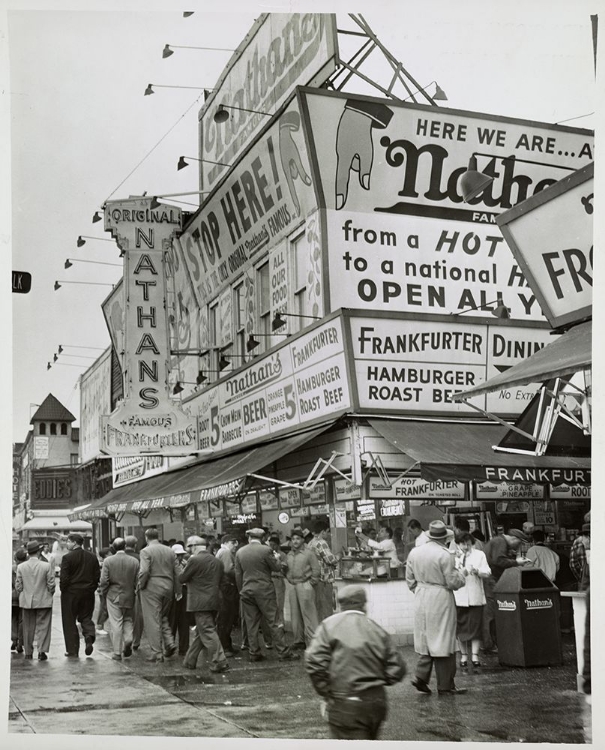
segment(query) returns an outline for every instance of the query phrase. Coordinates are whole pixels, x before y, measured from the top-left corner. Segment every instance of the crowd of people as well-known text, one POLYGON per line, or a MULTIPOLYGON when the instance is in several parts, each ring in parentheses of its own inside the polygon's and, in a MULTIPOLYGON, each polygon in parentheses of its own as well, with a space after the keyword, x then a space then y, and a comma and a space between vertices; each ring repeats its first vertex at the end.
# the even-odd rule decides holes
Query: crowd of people
MULTIPOLYGON (((274 649, 279 661, 297 660, 304 650, 306 671, 321 698, 332 738, 376 739, 387 710, 385 687, 401 680, 407 669, 387 632, 366 615, 366 589, 351 584, 338 590, 339 612, 335 613, 335 576, 339 560, 328 544, 328 524, 318 520, 312 530, 294 528, 286 551, 278 535, 261 528, 247 529, 245 541, 227 533, 219 539, 200 534, 183 541, 160 541, 157 528, 145 530, 145 543, 139 551, 136 536, 117 537, 99 557, 84 548, 80 534, 69 534, 59 573, 61 612, 66 658, 77 659, 83 643, 85 655, 92 655, 97 635, 110 633, 113 660, 128 659, 139 649, 144 632, 148 647, 147 662, 159 663, 180 653, 185 668, 194 670, 203 651, 210 671, 220 673, 230 669, 229 658, 245 650, 251 663, 265 660, 264 651, 274 649), (287 591, 293 640, 288 644, 284 629, 284 606, 287 591), (96 593, 99 597, 97 623, 93 621, 96 593), (236 647, 233 632, 239 624, 240 638, 236 647)), ((538 567, 553 581, 560 564, 559 556, 545 544, 543 531, 528 526, 499 533, 486 542, 478 530, 471 534, 467 520, 459 519, 452 530, 437 519, 425 531, 414 518, 408 526, 415 543, 405 562, 406 583, 415 596, 414 648, 418 656, 412 686, 427 696, 434 665, 438 695, 453 695, 467 691, 455 685, 456 670, 477 672, 480 667, 480 651, 497 651, 494 586, 508 567, 530 565, 538 567)), ((13 556, 12 649, 32 660, 35 643, 39 660, 45 661, 50 646, 53 598, 56 585, 54 561, 45 559, 43 545, 33 540, 13 556)), ((584 589, 589 583, 590 527, 588 522, 572 548, 572 571, 584 589)), ((385 527, 373 539, 357 530, 358 541, 373 549, 382 549, 395 570, 403 565, 392 531, 385 527)))

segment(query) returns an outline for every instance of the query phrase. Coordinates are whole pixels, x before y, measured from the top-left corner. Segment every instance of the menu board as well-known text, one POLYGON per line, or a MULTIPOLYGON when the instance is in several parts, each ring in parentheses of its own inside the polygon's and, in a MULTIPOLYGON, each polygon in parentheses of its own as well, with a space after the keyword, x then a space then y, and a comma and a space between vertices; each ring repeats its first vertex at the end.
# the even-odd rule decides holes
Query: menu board
POLYGON ((504 482, 500 483, 482 482, 484 483, 477 483, 475 487, 476 498, 479 500, 500 499, 520 500, 531 499, 540 499, 544 497, 544 486, 537 484, 513 483, 504 482))
POLYGON ((259 491, 259 499, 261 511, 277 510, 279 506, 277 494, 274 490, 259 491))
POLYGON ((311 489, 302 489, 302 501, 305 506, 314 504, 325 503, 326 494, 324 481, 322 481, 313 488, 311 489))
POLYGON ((391 487, 385 487, 379 477, 370 477, 369 490, 370 497, 381 498, 420 499, 426 498, 445 499, 452 499, 465 498, 465 486, 464 482, 438 480, 431 482, 420 478, 402 477, 392 481, 391 487))

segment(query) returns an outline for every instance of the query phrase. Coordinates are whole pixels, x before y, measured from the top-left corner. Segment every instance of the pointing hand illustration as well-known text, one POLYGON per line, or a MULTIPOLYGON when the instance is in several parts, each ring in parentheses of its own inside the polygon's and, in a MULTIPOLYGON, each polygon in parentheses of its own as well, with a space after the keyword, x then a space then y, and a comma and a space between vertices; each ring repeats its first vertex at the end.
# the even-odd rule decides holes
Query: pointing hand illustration
POLYGON ((370 189, 370 176, 374 157, 372 134, 374 128, 385 129, 394 114, 385 104, 356 100, 347 100, 338 126, 336 144, 337 164, 335 190, 336 196, 335 204, 337 211, 345 205, 348 196, 349 178, 351 170, 358 172, 359 182, 364 191, 370 189))
POLYGON ((304 167, 297 147, 292 137, 292 133, 299 130, 300 126, 300 118, 299 113, 295 111, 291 111, 284 114, 280 121, 279 139, 280 159, 286 178, 291 197, 296 209, 297 216, 300 215, 300 205, 294 184, 294 180, 299 176, 303 183, 308 186, 311 185, 311 180, 304 167))

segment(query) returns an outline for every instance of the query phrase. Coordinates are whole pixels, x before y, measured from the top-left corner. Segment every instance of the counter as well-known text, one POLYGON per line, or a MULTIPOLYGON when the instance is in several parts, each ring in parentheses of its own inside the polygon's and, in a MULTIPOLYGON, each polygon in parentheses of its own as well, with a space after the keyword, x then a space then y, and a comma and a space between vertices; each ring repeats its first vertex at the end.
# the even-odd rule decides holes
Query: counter
POLYGON ((586 617, 586 592, 570 591, 560 591, 561 598, 571 598, 573 607, 576 652, 577 658, 577 690, 583 693, 584 646, 584 641, 586 617))

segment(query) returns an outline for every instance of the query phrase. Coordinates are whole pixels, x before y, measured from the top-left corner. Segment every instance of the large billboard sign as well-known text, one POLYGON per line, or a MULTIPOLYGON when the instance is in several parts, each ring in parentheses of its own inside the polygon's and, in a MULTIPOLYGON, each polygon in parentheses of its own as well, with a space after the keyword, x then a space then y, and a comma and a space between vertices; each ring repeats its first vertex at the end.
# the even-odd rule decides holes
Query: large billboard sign
POLYGON ((209 449, 216 452, 233 449, 287 432, 302 426, 335 417, 350 409, 351 401, 344 347, 342 319, 335 318, 298 337, 291 342, 246 366, 189 401, 183 407, 199 417, 200 449, 209 449))
POLYGON ((142 454, 187 455, 197 448, 197 426, 169 396, 168 385, 169 342, 167 313, 165 257, 175 233, 181 229, 181 210, 172 206, 152 207, 152 198, 141 197, 107 202, 105 210, 105 229, 111 233, 124 255, 124 399, 112 413, 101 417, 101 451, 116 456, 129 456, 142 454))
POLYGON ((214 298, 247 268, 292 231, 316 206, 310 166, 297 102, 293 101, 289 107, 265 134, 258 140, 187 225, 179 240, 199 307, 214 298))
POLYGON ((498 224, 517 261, 522 269, 546 316, 553 327, 578 322, 592 314, 593 260, 594 164, 590 164, 541 193, 532 197, 498 217, 498 224))
POLYGON ((233 56, 200 113, 200 156, 202 160, 204 188, 211 188, 225 172, 225 168, 209 162, 233 164, 266 123, 269 115, 273 115, 288 99, 299 85, 320 86, 336 68, 337 45, 335 16, 330 14, 287 14, 271 13, 260 16, 233 56), (230 116, 226 122, 215 122, 214 117, 220 105, 234 108, 226 110, 230 116))
POLYGON ((99 428, 101 415, 108 414, 111 410, 111 351, 109 348, 80 378, 80 459, 82 465, 93 459, 98 457, 100 452, 100 437, 99 428))
MULTIPOLYGON (((552 342, 551 329, 503 325, 490 325, 452 320, 428 321, 409 318, 396 319, 377 317, 350 317, 349 321, 359 404, 360 408, 374 412, 468 413, 465 405, 451 401, 454 394, 472 387, 505 370, 552 342)), ((482 408, 496 414, 515 415, 521 413, 535 393, 535 387, 525 385, 485 395, 482 408)))
MULTIPOLYGON (((495 223, 499 214, 538 193, 593 160, 593 136, 590 131, 454 110, 306 89, 300 95, 310 123, 310 142, 321 180, 321 202, 326 211, 329 248, 330 310, 342 307, 418 313, 456 312, 471 307, 483 307, 500 297, 516 320, 542 320, 539 304, 495 223), (489 187, 465 204, 459 182, 474 154, 478 169, 493 179, 489 187)), ((486 315, 480 309, 468 315, 486 315)))

